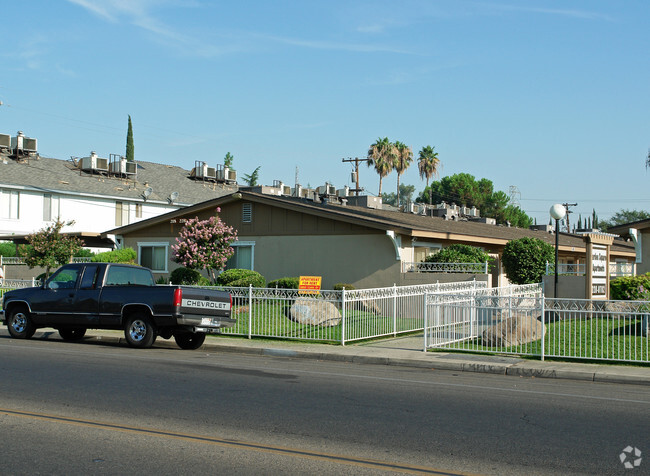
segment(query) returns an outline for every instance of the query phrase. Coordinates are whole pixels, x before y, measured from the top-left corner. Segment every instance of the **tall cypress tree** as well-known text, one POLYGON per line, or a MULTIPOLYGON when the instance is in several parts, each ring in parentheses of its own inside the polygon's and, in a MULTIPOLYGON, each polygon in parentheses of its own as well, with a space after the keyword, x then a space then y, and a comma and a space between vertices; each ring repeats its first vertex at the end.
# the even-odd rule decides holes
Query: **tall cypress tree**
POLYGON ((131 117, 129 114, 128 119, 128 127, 126 145, 126 158, 128 162, 134 161, 134 151, 133 134, 131 117))

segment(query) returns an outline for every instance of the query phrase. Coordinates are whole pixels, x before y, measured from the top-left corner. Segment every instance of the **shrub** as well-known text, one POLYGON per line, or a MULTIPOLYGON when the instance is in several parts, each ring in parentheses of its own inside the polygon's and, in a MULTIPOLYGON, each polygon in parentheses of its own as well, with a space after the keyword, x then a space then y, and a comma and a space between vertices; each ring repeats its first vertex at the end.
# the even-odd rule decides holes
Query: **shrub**
POLYGON ((89 258, 95 256, 95 253, 90 250, 86 248, 81 248, 76 254, 75 252, 76 257, 87 257, 89 258))
POLYGON ((183 267, 180 267, 173 270, 170 274, 170 281, 172 284, 183 285, 193 285, 198 284, 201 277, 200 272, 196 270, 183 267))
POLYGON ((299 289, 299 277, 285 277, 283 278, 277 279, 269 282, 267 285, 268 288, 272 288, 291 289, 299 289))
POLYGON ((163 285, 168 284, 167 280, 164 276, 160 276, 156 281, 156 285, 157 284, 163 285))
POLYGON ((251 270, 243 269, 231 269, 223 272, 219 275, 216 281, 217 284, 222 286, 239 287, 247 287, 251 285, 254 287, 265 287, 266 282, 263 276, 259 273, 251 270))
POLYGON ((122 263, 135 263, 137 255, 134 249, 130 248, 123 248, 125 249, 120 249, 96 254, 92 259, 93 262, 99 262, 122 263))
POLYGON ((452 244, 436 253, 425 258, 425 262, 444 263, 483 263, 487 261, 492 261, 492 259, 487 252, 478 247, 462 244, 452 244))
POLYGON ((610 281, 610 289, 611 299, 618 300, 648 300, 650 297, 650 273, 645 273, 647 274, 636 276, 620 277, 610 281))
POLYGON ((0 256, 9 257, 15 257, 16 255, 16 245, 12 242, 0 242, 0 256))
POLYGON ((522 284, 537 283, 541 282, 546 270, 546 263, 554 260, 554 247, 551 245, 537 238, 522 238, 509 241, 504 248, 502 260, 508 280, 515 284, 522 284))
POLYGON ((333 285, 333 290, 339 291, 343 290, 344 287, 345 289, 346 290, 352 290, 356 289, 353 285, 346 283, 337 283, 333 285))

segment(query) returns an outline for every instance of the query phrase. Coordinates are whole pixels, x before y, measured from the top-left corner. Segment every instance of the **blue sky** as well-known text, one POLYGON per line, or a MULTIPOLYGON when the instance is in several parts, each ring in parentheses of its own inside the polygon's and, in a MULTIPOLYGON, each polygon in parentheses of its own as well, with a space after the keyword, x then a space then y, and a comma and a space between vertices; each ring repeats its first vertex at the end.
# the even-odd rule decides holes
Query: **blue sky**
MULTIPOLYGON (((73 156, 124 154, 128 114, 132 116, 136 159, 192 167, 197 159, 214 166, 230 151, 240 178, 260 166, 261 183, 270 184, 277 179, 293 185, 297 171, 301 185, 350 184, 350 165, 340 162, 343 157, 364 157, 372 141, 385 136, 412 146, 415 156, 424 145, 434 145, 443 165, 441 176, 464 172, 494 181, 495 188, 507 192, 517 186, 521 207, 540 223, 548 223, 548 209, 555 202, 578 202, 572 221, 595 210, 603 220, 622 208, 650 210, 650 175, 643 166, 650 146, 650 3, 644 0, 526 1, 256 1, 222 2, 202 0, 35 0, 4 5, 0 74, 0 133, 15 135, 17 129, 38 140, 40 154, 63 159, 73 156)), ((361 185, 375 195, 378 191, 378 174, 364 166, 360 172, 361 185)), ((423 190, 415 162, 401 179, 423 190)), ((384 192, 396 189, 396 173, 384 179, 384 192)))

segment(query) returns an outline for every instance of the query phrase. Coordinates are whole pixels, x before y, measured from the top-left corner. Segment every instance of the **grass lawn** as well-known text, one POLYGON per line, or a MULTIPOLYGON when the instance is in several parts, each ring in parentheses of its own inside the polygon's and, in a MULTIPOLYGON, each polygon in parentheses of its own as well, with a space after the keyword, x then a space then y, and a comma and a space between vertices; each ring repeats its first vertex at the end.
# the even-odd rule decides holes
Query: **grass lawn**
MULTIPOLYGON (((602 360, 613 360, 650 361, 650 339, 641 336, 641 319, 607 319, 595 318, 591 319, 564 320, 546 324, 546 330, 544 352, 545 356, 602 360)), ((526 355, 541 355, 541 340, 518 346, 506 347, 491 347, 482 345, 480 336, 478 338, 453 344, 450 348, 479 352, 502 353, 526 355)))
MULTIPOLYGON (((267 303, 253 304, 252 315, 252 322, 250 326, 251 334, 257 336, 268 336, 284 338, 341 342, 342 323, 332 326, 322 326, 302 324, 289 319, 289 311, 292 304, 279 301, 271 304, 267 303)), ((346 312, 346 325, 345 332, 346 340, 368 338, 380 335, 392 334, 394 323, 392 317, 378 316, 370 312, 353 310, 346 312)), ((247 335, 249 331, 249 306, 235 306, 232 313, 238 320, 234 327, 224 331, 223 334, 236 334, 247 335)), ((415 319, 397 319, 397 333, 412 331, 419 322, 415 319)), ((421 318, 418 326, 422 328, 421 318)))

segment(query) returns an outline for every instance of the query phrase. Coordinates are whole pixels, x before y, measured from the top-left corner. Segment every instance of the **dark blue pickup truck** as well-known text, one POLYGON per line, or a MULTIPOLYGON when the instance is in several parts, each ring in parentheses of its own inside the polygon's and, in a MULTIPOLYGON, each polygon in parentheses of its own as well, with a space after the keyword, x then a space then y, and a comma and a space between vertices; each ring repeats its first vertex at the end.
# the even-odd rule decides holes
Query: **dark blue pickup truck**
POLYGON ((105 263, 84 263, 64 265, 39 287, 14 290, 4 293, 0 318, 7 326, 10 334, 14 338, 26 339, 32 337, 38 328, 56 328, 64 340, 73 341, 82 339, 88 329, 123 329, 127 343, 133 347, 146 348, 151 347, 158 336, 167 339, 173 337, 181 349, 198 349, 203 343, 207 333, 219 333, 222 328, 234 326, 235 320, 231 318, 232 299, 229 293, 217 290, 182 286, 156 286, 150 269, 132 265, 105 263))

